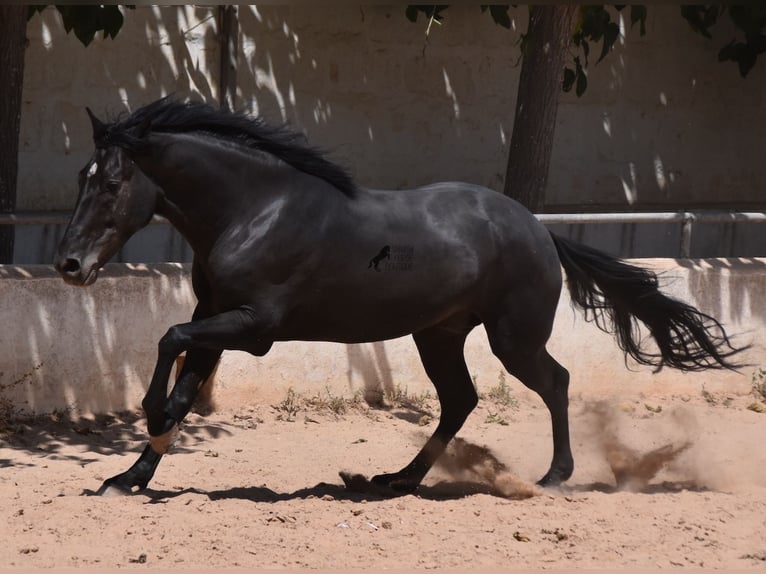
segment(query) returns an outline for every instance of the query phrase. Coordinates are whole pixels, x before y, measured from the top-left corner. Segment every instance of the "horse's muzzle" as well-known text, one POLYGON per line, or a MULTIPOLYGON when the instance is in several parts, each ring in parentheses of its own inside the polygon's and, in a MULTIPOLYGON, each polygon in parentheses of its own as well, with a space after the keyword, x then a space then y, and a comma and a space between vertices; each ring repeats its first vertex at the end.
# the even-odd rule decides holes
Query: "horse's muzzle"
POLYGON ((89 270, 84 270, 80 261, 78 258, 69 257, 67 258, 60 258, 54 265, 55 269, 59 272, 66 283, 78 286, 86 286, 90 285, 96 281, 98 273, 98 269, 94 267, 89 270))

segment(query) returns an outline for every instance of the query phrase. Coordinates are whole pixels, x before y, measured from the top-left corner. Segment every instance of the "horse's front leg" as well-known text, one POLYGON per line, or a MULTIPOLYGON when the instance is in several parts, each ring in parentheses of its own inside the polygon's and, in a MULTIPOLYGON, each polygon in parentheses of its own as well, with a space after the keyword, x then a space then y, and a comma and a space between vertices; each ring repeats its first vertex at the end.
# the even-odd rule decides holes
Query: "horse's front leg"
POLYGON ((153 476, 163 454, 167 451, 177 432, 177 423, 183 419, 190 409, 199 388, 211 374, 221 355, 221 351, 198 349, 189 351, 170 396, 166 398, 167 394, 167 383, 170 372, 166 367, 166 359, 161 351, 158 359, 153 378, 143 404, 149 424, 150 440, 136 462, 125 472, 105 480, 97 494, 104 495, 111 487, 125 493, 144 489, 153 476))
POLYGON ((161 457, 168 449, 177 431, 177 426, 190 410, 200 386, 210 375, 224 349, 239 349, 262 355, 269 349, 271 343, 262 336, 266 330, 265 324, 250 307, 233 310, 211 317, 171 327, 158 345, 158 359, 150 385, 142 404, 147 416, 150 441, 135 464, 127 471, 104 482, 98 493, 104 494, 111 486, 125 492, 144 489, 153 475, 161 457), (167 383, 174 360, 184 351, 188 351, 186 360, 172 392, 167 397, 167 383))

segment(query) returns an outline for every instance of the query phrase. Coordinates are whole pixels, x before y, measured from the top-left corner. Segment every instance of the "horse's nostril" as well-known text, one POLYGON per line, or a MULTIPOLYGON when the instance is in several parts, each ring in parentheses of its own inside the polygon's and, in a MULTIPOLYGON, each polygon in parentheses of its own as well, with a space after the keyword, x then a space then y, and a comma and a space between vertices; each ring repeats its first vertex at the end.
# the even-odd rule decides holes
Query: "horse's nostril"
POLYGON ((67 258, 60 266, 60 271, 69 275, 73 275, 78 273, 80 271, 81 267, 80 263, 78 259, 71 258, 67 258))

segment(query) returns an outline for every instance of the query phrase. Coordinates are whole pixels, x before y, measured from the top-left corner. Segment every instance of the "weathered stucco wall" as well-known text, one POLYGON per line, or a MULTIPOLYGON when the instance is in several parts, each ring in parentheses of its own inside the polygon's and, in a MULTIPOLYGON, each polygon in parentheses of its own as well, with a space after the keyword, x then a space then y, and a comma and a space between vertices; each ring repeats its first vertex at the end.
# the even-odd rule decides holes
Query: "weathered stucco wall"
MULTIPOLYGON (((446 22, 425 38, 425 23, 412 24, 405 19, 403 6, 239 6, 238 104, 275 121, 288 121, 349 166, 363 185, 399 188, 450 178, 501 188, 515 105, 519 33, 525 26, 524 7, 514 13, 515 30, 500 29, 475 6, 449 8, 446 22)), ((692 34, 674 7, 651 6, 645 38, 629 28, 607 60, 591 68, 586 96, 562 95, 549 186, 549 210, 585 205, 594 208, 675 208, 696 206, 761 207, 766 166, 762 158, 766 120, 766 68, 761 61, 743 81, 732 64, 717 64, 717 50, 732 36, 725 26, 716 28, 714 42, 692 34)), ((95 40, 88 49, 64 32, 55 9, 33 17, 29 24, 21 140, 18 210, 72 209, 76 195, 76 174, 93 151, 85 105, 102 114, 128 111, 169 93, 218 101, 219 55, 214 9, 195 6, 139 7, 128 14, 117 40, 95 40)), ((102 411, 137 406, 153 366, 157 340, 170 324, 189 318, 193 304, 185 268, 157 264, 149 267, 111 267, 89 291, 67 287, 47 267, 4 268, 0 280, 0 391, 16 406, 38 411, 59 408, 102 411)), ((280 344, 263 360, 227 352, 219 381, 224 390, 258 400, 292 385, 307 392, 353 392, 375 384, 428 389, 409 339, 372 345, 280 344)), ((690 375, 626 371, 614 342, 574 316, 563 299, 551 348, 573 374, 573 392, 662 392, 664 381, 681 377, 690 393, 702 386, 747 391, 749 376, 711 373, 690 375)), ((686 268, 660 261, 678 278, 670 288, 719 316, 736 331, 746 331, 758 345, 750 354, 753 364, 762 364, 764 332, 764 260, 718 260, 686 268)), ((188 248, 166 228, 154 226, 136 237, 119 257, 149 261, 190 258, 188 248)), ((597 236, 614 253, 640 235, 643 245, 678 244, 676 228, 611 226, 597 236)), ((23 261, 50 262, 61 228, 19 229, 17 247, 23 261)), ((479 330, 471 337, 469 361, 480 387, 494 386, 500 371, 479 330)), ((741 252, 765 245, 762 232, 732 228, 699 237, 715 247, 728 232, 741 252)), ((596 234, 582 230, 591 244, 596 234)))
POLYGON ((0 266, 0 316, 4 320, 0 335, 0 395, 16 408, 35 412, 65 409, 100 412, 139 405, 144 392, 142 388, 151 373, 158 340, 172 323, 187 321, 194 306, 194 297, 186 270, 179 264, 161 264, 153 266, 110 265, 92 288, 83 289, 67 286, 50 266, 0 266))
MULTIPOLYGON (((48 266, 0 267, 0 313, 4 325, 0 333, 0 404, 35 413, 67 408, 76 412, 100 412, 138 408, 154 366, 157 341, 171 324, 188 321, 194 306, 187 266, 172 264, 141 266, 115 264, 107 266, 97 282, 87 289, 68 286, 48 266)), ((643 260, 639 263, 662 272, 667 291, 721 320, 739 343, 754 343, 743 359, 754 365, 740 374, 729 372, 680 373, 666 369, 654 375, 648 368, 631 365, 628 371, 612 337, 597 330, 570 309, 566 292, 560 303, 549 350, 572 373, 571 393, 572 397, 631 397, 676 394, 695 395, 702 391, 746 394, 751 390, 751 372, 764 364, 766 333, 766 259, 693 261, 643 260)), ((294 342, 278 343, 261 359, 239 352, 225 352, 216 380, 216 396, 222 404, 277 403, 291 387, 305 396, 329 393, 349 397, 357 393, 404 390, 414 395, 432 390, 410 337, 390 341, 358 345, 294 342)), ((477 328, 469 337, 466 352, 468 367, 481 393, 497 385, 503 368, 490 352, 482 328, 477 328)), ((516 397, 530 394, 515 382, 511 388, 516 397)))
MULTIPOLYGON (((239 6, 240 29, 237 80, 238 104, 277 122, 285 120, 306 131, 311 142, 330 148, 351 167, 363 185, 391 188, 408 187, 443 179, 465 180, 499 189, 503 180, 517 87, 520 31, 526 28, 526 7, 513 11, 515 30, 504 30, 474 6, 450 7, 444 25, 434 27, 426 40, 424 19, 413 25, 404 17, 404 6, 323 5, 239 6)), ((614 53, 590 69, 586 96, 562 95, 549 187, 549 210, 585 205, 623 209, 630 205, 672 208, 706 205, 762 205, 766 166, 761 157, 766 116, 766 65, 759 61, 746 80, 740 79, 735 65, 717 63, 717 50, 735 34, 725 23, 717 25, 713 42, 694 34, 674 7, 651 6, 644 38, 627 25, 614 53)), ((55 9, 33 17, 29 24, 20 158, 19 209, 70 209, 76 194, 76 174, 92 151, 85 105, 102 114, 135 108, 170 92, 217 101, 220 56, 214 7, 156 6, 127 11, 124 28, 115 40, 96 39, 88 49, 64 33, 55 9)))

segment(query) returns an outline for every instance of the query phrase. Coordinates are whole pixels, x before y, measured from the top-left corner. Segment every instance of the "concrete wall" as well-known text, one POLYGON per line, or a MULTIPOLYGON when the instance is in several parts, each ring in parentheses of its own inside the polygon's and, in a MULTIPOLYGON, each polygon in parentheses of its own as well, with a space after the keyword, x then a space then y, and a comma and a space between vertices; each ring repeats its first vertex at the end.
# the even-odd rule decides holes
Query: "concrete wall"
POLYGON ((46 412, 56 408, 98 412, 131 408, 139 404, 156 356, 157 342, 170 324, 188 320, 194 305, 194 298, 186 271, 180 264, 162 264, 154 266, 110 265, 91 290, 68 287, 50 266, 0 266, 0 315, 3 319, 3 328, 0 334, 0 394, 17 408, 34 412, 46 412))
MULTIPOLYGON (((157 341, 171 324, 188 321, 194 305, 187 266, 172 264, 147 265, 108 265, 96 283, 87 289, 66 286, 49 266, 0 267, 0 313, 4 325, 0 333, 0 403, 28 412, 45 412, 63 408, 78 412, 100 412, 138 408, 155 363, 157 341)), ((549 351, 572 372, 572 397, 656 397, 674 394, 698 395, 702 391, 748 394, 753 370, 765 364, 766 318, 766 258, 697 261, 645 260, 639 262, 661 272, 669 293, 688 301, 721 320, 739 343, 754 343, 744 358, 754 366, 739 374, 727 372, 682 373, 666 370, 654 375, 649 368, 625 365, 612 337, 602 333, 571 310, 565 293, 560 303, 549 351)), ((216 397, 222 404, 273 404, 284 397, 289 387, 307 396, 328 392, 348 397, 356 393, 402 389, 415 394, 431 390, 410 337, 404 339, 361 345, 295 342, 277 343, 266 357, 256 358, 240 352, 225 352, 217 377, 216 397)), ((468 366, 481 393, 497 385, 503 368, 489 351, 481 327, 470 335, 466 353, 468 366)), ((513 393, 520 397, 530 396, 519 384, 513 384, 513 393)))
MULTIPOLYGON (((445 23, 425 35, 425 22, 409 23, 401 6, 322 5, 240 6, 237 79, 238 104, 273 121, 287 121, 305 132, 312 143, 332 149, 334 157, 348 164, 363 185, 390 188, 410 187, 438 180, 457 179, 502 188, 518 80, 518 40, 526 25, 526 7, 513 10, 513 31, 502 29, 476 6, 450 7, 445 23)), ((766 62, 759 61, 746 80, 740 79, 735 65, 717 63, 717 50, 735 34, 725 21, 715 28, 712 42, 693 33, 674 7, 651 6, 644 38, 627 24, 613 54, 589 69, 589 88, 584 97, 562 94, 548 193, 548 211, 573 210, 677 209, 699 207, 762 208, 766 165, 761 159, 766 110, 766 62)), ((152 6, 127 12, 124 27, 115 41, 97 39, 86 49, 65 33, 54 8, 33 17, 29 24, 21 141, 18 210, 72 208, 76 194, 76 173, 93 151, 85 105, 101 114, 128 111, 170 92, 217 101, 220 55, 214 9, 196 6, 152 6)), ((675 254, 677 227, 618 227, 565 231, 623 255, 675 254)), ((692 255, 764 255, 764 228, 718 225, 697 232, 692 255)), ((177 236, 153 229, 121 256, 123 260, 188 260, 189 254, 177 236)), ((22 232, 17 261, 48 263, 60 229, 36 228, 22 232)))
MULTIPOLYGON (((503 30, 473 6, 449 8, 446 22, 425 38, 425 22, 408 23, 403 6, 240 6, 238 104, 273 121, 288 121, 352 168, 361 184, 400 189, 442 179, 459 179, 501 188, 512 125, 519 69, 517 41, 526 24, 524 7, 514 12, 514 30, 503 30)), ((627 27, 613 54, 589 71, 589 90, 583 98, 562 95, 549 187, 549 209, 670 209, 712 206, 762 209, 766 164, 762 159, 766 113, 766 67, 761 60, 744 81, 732 64, 717 64, 717 51, 734 33, 725 24, 716 28, 713 42, 691 33, 675 7, 650 6, 645 38, 627 27)), ((196 6, 153 6, 129 11, 117 40, 96 40, 86 49, 65 33, 55 9, 30 19, 22 115, 18 210, 72 209, 76 195, 76 174, 93 151, 85 105, 102 114, 119 114, 172 92, 217 101, 220 57, 214 9, 196 6)), ((0 397, 30 411, 70 408, 86 412, 137 407, 153 367, 156 341, 170 324, 188 319, 194 304, 185 267, 159 264, 148 266, 111 266, 89 291, 67 287, 46 267, 4 267, 0 273, 0 397)), ((290 385, 306 392, 354 392, 374 385, 429 388, 408 339, 371 345, 279 344, 263 360, 227 352, 219 377, 223 395, 258 400, 280 395, 290 385)), ((661 393, 666 388, 748 391, 749 377, 715 373, 688 375, 626 370, 612 340, 574 316, 563 299, 551 348, 573 374, 573 393, 661 393)), ((654 262, 677 278, 670 289, 720 317, 735 331, 744 331, 759 345, 749 354, 754 365, 763 364, 764 259, 654 262)), ((673 226, 610 226, 559 230, 622 255, 676 254, 679 230, 673 226)), ((721 254, 722 245, 739 255, 766 255, 763 227, 717 226, 695 233, 694 256, 721 254)), ((166 227, 152 226, 135 237, 116 259, 126 261, 188 261, 191 255, 183 241, 166 227)), ((43 226, 19 230, 16 262, 49 263, 62 229, 43 226)), ((501 370, 478 329, 469 342, 469 364, 481 389, 495 385, 501 370)))

